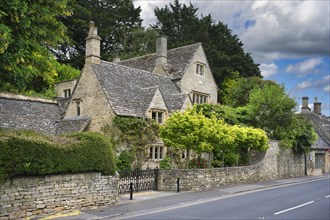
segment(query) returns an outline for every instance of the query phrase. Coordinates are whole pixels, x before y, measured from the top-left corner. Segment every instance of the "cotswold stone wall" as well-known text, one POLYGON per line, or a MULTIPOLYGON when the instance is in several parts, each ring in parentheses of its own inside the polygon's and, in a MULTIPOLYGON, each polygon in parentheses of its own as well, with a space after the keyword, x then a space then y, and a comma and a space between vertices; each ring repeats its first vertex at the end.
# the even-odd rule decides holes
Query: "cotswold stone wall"
POLYGON ((60 212, 66 212, 78 209, 90 208, 104 206, 108 206, 117 202, 118 200, 118 178, 111 176, 104 176, 99 173, 85 173, 83 174, 59 175, 55 175, 40 177, 29 177, 15 178, 3 184, 0 184, 0 219, 11 219, 32 218, 36 216, 50 215, 60 212))
POLYGON ((302 154, 296 154, 290 149, 284 149, 279 147, 277 141, 272 141, 269 143, 270 147, 267 151, 263 160, 258 164, 250 166, 207 169, 185 170, 159 170, 158 181, 158 189, 162 191, 175 191, 177 186, 177 179, 180 178, 180 190, 187 191, 194 191, 218 187, 231 184, 266 181, 267 180, 277 179, 291 177, 304 176, 304 158, 302 154))

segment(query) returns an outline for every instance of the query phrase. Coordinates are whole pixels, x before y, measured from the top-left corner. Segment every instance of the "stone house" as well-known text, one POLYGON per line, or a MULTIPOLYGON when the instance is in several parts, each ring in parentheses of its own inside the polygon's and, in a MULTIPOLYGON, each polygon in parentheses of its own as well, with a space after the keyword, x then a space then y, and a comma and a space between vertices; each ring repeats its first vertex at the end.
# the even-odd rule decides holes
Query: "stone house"
MULTIPOLYGON (((217 86, 213 77, 202 46, 200 43, 167 50, 167 37, 160 35, 156 40, 156 53, 121 61, 117 58, 114 62, 109 62, 101 60, 100 55, 100 46, 101 40, 97 33, 97 29, 91 21, 89 31, 86 41, 86 53, 85 64, 78 79, 74 88, 71 87, 72 93, 63 119, 68 119, 81 116, 87 116, 92 118, 86 130, 96 131, 99 132, 104 125, 111 124, 111 120, 115 115, 144 118, 153 118, 157 123, 162 124, 170 114, 176 111, 182 111, 194 103, 217 103, 217 86)), ((150 160, 147 166, 151 167, 157 166, 157 164, 150 161, 157 162, 165 157, 166 149, 160 139, 157 143, 150 144, 150 160)), ((58 94, 67 94, 70 88, 65 88, 58 85, 63 91, 57 91, 58 94)))
MULTIPOLYGON (((54 101, 29 98, 28 105, 38 106, 45 116, 41 117, 53 126, 52 130, 45 132, 55 134, 73 131, 91 131, 100 132, 103 126, 111 123, 114 115, 154 119, 157 123, 162 124, 174 111, 182 111, 196 103, 217 103, 217 95, 218 89, 201 43, 194 44, 167 50, 167 36, 159 35, 156 40, 156 53, 125 60, 116 59, 112 62, 101 60, 100 53, 101 38, 97 35, 97 28, 90 22, 88 35, 86 39, 86 52, 85 63, 78 80, 73 80, 57 83, 55 87, 58 98, 54 101), (52 111, 46 110, 48 108, 54 109, 52 111)), ((14 105, 13 100, 20 101, 15 95, 1 93, 0 98, 0 127, 8 128, 12 127, 8 121, 16 121, 15 129, 31 129, 35 130, 42 125, 36 125, 31 127, 29 121, 23 126, 18 117, 29 115, 35 120, 39 116, 26 108, 21 108, 16 112, 10 111, 10 106, 14 105)), ((158 162, 166 156, 166 150, 161 139, 155 143, 150 144, 150 159, 146 166, 151 168, 158 166, 158 162)))
POLYGON ((321 107, 322 103, 318 102, 316 97, 313 106, 313 111, 309 108, 308 97, 302 97, 302 103, 301 114, 312 122, 314 129, 318 136, 316 143, 311 146, 310 151, 309 157, 307 159, 307 175, 319 175, 324 173, 328 173, 330 170, 330 118, 322 115, 321 111, 321 107))

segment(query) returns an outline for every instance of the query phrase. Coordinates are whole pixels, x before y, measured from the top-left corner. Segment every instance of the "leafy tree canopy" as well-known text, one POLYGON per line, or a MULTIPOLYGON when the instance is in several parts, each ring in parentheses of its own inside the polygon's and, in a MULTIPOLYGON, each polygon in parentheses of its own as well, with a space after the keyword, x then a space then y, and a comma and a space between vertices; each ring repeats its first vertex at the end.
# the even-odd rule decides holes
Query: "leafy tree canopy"
POLYGON ((68 39, 66 35, 66 27, 56 18, 68 16, 72 13, 67 0, 60 0, 54 1, 50 0, 40 1, 16 0, 10 1, 1 1, 0 8, 0 79, 0 89, 5 90, 22 92, 30 90, 41 92, 48 89, 62 75, 62 70, 70 67, 59 65, 49 51, 49 48, 56 48, 58 44, 66 42, 68 39))
POLYGON ((268 139, 266 133, 260 129, 256 129, 249 127, 233 126, 226 123, 222 120, 216 118, 215 114, 212 114, 210 118, 203 115, 203 109, 207 109, 205 104, 201 111, 197 112, 197 106, 184 112, 176 112, 166 121, 165 125, 160 127, 160 134, 166 146, 176 149, 187 150, 187 164, 189 164, 190 149, 198 154, 213 151, 215 155, 219 155, 219 152, 235 153, 238 154, 239 149, 243 148, 248 149, 248 148, 260 151, 265 151, 268 147, 268 139))
POLYGON ((317 139, 317 135, 313 127, 313 126, 309 120, 300 115, 294 115, 292 119, 292 123, 285 129, 279 131, 280 141, 281 146, 283 146, 287 148, 292 148, 296 151, 301 152, 309 152, 311 145, 315 143, 317 139))
POLYGON ((285 89, 283 85, 274 84, 272 85, 265 85, 263 88, 257 87, 252 90, 250 94, 249 102, 247 106, 251 120, 250 122, 252 126, 260 128, 266 131, 270 138, 279 139, 280 137, 278 131, 286 128, 292 124, 292 120, 296 104, 294 100, 285 93, 285 89))

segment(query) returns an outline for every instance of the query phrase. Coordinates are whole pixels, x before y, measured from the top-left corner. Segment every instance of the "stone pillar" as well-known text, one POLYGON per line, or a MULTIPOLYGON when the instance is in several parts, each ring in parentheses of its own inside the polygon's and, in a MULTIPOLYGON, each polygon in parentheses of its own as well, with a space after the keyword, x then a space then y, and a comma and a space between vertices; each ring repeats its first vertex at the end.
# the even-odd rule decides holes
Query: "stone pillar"
POLYGON ((87 38, 85 39, 86 41, 86 49, 85 64, 100 64, 100 48, 101 38, 98 36, 97 31, 97 27, 94 27, 94 23, 95 22, 91 21, 89 23, 89 32, 87 38))
POLYGON ((322 103, 320 101, 319 103, 316 96, 313 104, 313 109, 314 107, 313 112, 316 114, 321 115, 321 107, 322 103))
POLYGON ((302 104, 301 111, 304 112, 310 112, 310 108, 308 106, 308 102, 309 98, 307 97, 302 97, 302 104))

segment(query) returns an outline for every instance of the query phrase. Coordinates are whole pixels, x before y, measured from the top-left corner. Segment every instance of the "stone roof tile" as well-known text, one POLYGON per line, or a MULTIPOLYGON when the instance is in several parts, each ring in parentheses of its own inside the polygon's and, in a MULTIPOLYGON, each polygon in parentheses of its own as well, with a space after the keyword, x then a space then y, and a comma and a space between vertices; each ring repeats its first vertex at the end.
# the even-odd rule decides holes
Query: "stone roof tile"
MULTIPOLYGON (((166 70, 169 76, 173 79, 181 79, 192 59, 196 51, 201 45, 201 43, 196 43, 198 44, 194 44, 176 48, 167 51, 167 61, 166 70)), ((125 60, 119 62, 119 64, 138 69, 147 71, 152 72, 155 67, 156 61, 156 54, 154 53, 138 57, 125 60)))
POLYGON ((94 71, 108 100, 116 114, 121 115, 137 117, 146 117, 146 112, 158 88, 159 89, 164 99, 166 105, 169 109, 167 110, 171 111, 178 107, 179 103, 174 106, 171 96, 173 94, 180 94, 179 90, 169 77, 157 75, 150 72, 104 61, 103 61, 98 65, 92 65, 94 71))

